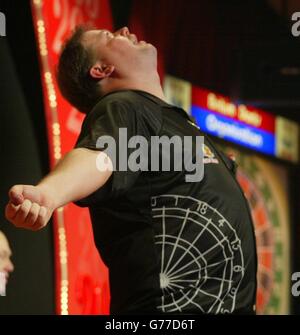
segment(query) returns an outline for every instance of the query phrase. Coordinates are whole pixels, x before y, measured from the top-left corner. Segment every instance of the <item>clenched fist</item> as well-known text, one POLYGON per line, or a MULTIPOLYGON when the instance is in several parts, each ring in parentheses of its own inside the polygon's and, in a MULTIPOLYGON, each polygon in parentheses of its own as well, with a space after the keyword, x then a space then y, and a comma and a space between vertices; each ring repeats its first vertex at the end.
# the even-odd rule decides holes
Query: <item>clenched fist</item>
POLYGON ((5 212, 6 219, 16 226, 16 227, 23 228, 35 231, 40 229, 46 226, 53 213, 54 209, 53 201, 46 191, 42 189, 37 186, 27 185, 14 185, 9 191, 9 201, 6 207, 5 212))

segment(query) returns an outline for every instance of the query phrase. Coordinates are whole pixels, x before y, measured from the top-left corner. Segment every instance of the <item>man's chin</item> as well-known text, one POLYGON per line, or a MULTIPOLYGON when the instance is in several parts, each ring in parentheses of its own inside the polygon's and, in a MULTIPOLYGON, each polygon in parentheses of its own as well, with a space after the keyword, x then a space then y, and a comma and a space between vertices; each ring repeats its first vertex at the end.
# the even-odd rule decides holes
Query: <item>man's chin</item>
POLYGON ((156 59, 157 57, 157 52, 158 54, 157 49, 157 48, 151 44, 150 45, 153 51, 153 53, 155 57, 156 59))
POLYGON ((142 43, 142 47, 147 50, 151 50, 151 52, 157 54, 157 50, 155 46, 150 43, 146 43, 146 41, 143 45, 142 43))

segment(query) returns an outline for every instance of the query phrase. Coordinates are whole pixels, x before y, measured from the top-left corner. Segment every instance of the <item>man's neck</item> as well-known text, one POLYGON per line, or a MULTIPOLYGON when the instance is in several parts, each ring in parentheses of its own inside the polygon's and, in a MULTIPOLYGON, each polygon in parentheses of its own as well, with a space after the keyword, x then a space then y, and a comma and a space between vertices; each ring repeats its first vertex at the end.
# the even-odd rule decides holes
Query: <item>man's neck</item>
POLYGON ((166 101, 160 82, 159 76, 157 74, 157 77, 152 79, 146 80, 145 81, 138 79, 140 80, 127 80, 115 78, 112 79, 112 78, 103 85, 102 88, 103 93, 106 94, 114 91, 130 89, 144 91, 153 95, 159 98, 164 101, 166 101))

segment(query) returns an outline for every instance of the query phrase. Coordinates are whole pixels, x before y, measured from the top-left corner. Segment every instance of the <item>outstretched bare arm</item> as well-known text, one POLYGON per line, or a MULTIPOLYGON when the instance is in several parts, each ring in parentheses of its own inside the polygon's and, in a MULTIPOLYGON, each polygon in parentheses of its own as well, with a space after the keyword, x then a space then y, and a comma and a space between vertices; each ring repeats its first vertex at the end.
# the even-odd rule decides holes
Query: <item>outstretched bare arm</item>
POLYGON ((6 207, 5 213, 7 220, 14 224, 15 226, 32 230, 38 230, 45 227, 52 215, 54 210, 70 202, 78 200, 89 195, 104 185, 112 174, 112 164, 109 158, 102 152, 82 148, 78 148, 71 151, 64 156, 50 173, 35 186, 31 185, 15 185, 9 191, 9 201, 6 207), (101 160, 107 163, 110 168, 102 171, 97 169, 96 160, 102 155, 101 160))

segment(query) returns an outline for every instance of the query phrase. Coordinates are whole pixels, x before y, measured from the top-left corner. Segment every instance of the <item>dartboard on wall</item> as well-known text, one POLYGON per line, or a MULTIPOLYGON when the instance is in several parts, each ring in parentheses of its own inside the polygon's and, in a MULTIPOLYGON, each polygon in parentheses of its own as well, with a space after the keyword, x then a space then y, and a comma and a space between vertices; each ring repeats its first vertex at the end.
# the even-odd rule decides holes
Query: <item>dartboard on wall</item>
POLYGON ((289 314, 290 278, 289 256, 290 244, 289 231, 290 233, 288 199, 288 173, 286 169, 280 165, 272 163, 255 155, 245 154, 235 149, 222 147, 223 151, 235 156, 239 168, 237 174, 237 178, 249 202, 255 227, 255 232, 257 244, 258 264, 257 314, 289 314))

